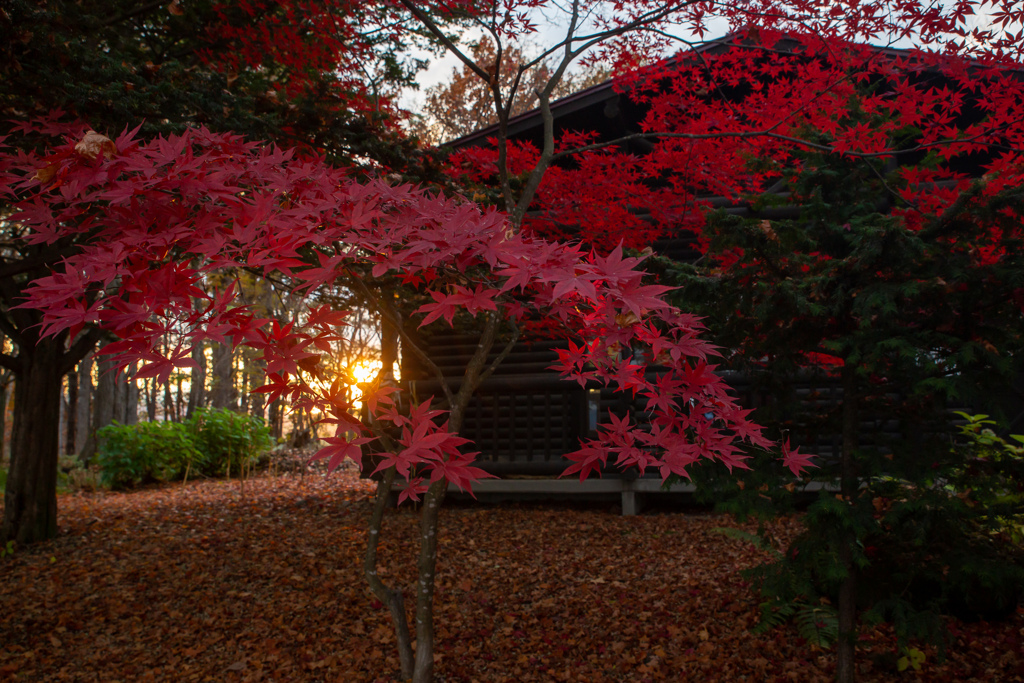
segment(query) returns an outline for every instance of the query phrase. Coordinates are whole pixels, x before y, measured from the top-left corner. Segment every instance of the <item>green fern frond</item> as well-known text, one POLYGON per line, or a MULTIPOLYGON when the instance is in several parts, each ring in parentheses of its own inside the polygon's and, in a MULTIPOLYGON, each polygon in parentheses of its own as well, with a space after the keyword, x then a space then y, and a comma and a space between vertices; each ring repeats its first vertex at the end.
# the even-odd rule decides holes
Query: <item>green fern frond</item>
POLYGON ((839 633, 838 614, 833 607, 825 605, 815 605, 801 604, 798 608, 794 617, 799 633, 806 641, 822 648, 828 649, 837 641, 839 633))
POLYGON ((767 601, 760 604, 761 618, 759 623, 750 630, 755 634, 762 634, 779 627, 785 624, 792 618, 796 611, 796 603, 791 602, 771 601, 767 601))

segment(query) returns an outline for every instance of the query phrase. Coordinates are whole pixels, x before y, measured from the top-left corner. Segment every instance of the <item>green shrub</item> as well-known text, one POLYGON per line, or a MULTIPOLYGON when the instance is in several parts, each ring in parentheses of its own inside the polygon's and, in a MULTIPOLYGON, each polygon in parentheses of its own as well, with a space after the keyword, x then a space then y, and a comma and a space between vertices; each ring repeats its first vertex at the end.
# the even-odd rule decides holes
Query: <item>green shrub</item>
POLYGON ((202 460, 196 464, 202 473, 208 476, 223 476, 231 471, 238 472, 264 451, 270 449, 274 444, 267 426, 262 418, 229 410, 200 409, 193 417, 189 423, 195 438, 196 447, 202 454, 202 460))
POLYGON ((186 423, 162 422, 147 422, 129 426, 116 423, 99 430, 100 443, 97 458, 103 485, 117 490, 155 481, 170 481, 197 474, 214 477, 240 471, 264 451, 274 446, 269 431, 261 418, 228 410, 201 409, 186 423))
POLYGON ((122 489, 154 481, 169 481, 183 476, 190 463, 199 461, 202 457, 196 448, 191 429, 188 425, 171 422, 147 422, 134 425, 122 425, 116 422, 99 430, 99 446, 97 458, 103 484, 113 489, 122 489))

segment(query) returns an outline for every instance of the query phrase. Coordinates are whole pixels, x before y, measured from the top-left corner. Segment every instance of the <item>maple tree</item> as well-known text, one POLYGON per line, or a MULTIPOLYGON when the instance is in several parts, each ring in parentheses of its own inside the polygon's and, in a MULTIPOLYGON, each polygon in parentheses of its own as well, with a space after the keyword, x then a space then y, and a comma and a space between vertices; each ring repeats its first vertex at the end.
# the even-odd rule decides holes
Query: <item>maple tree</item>
MULTIPOLYGON (((8 225, 20 227, 25 244, 64 248, 67 255, 53 273, 33 279, 16 310, 40 315, 40 339, 78 343, 98 329, 110 330, 120 339, 101 350, 124 367, 138 362, 136 377, 166 381, 175 369, 192 365, 191 345, 207 338, 260 351, 268 382, 258 390, 271 399, 287 395, 296 407, 316 409, 333 432, 318 455, 334 469, 347 458, 360 462, 369 443, 383 452, 376 470, 382 473, 372 525, 376 531, 395 480, 406 480, 401 499, 423 500, 416 620, 415 666, 401 593, 387 588, 374 571, 378 534, 369 535, 366 575, 379 599, 393 610, 404 674, 428 681, 432 671, 432 606, 438 508, 449 483, 467 489, 481 475, 458 432, 469 395, 494 367, 484 365, 499 324, 514 326, 532 311, 556 320, 574 341, 562 358, 562 372, 581 383, 596 382, 661 400, 646 418, 654 429, 639 432, 622 420, 580 448, 567 472, 584 477, 610 463, 684 476, 687 467, 707 457, 743 468, 739 443, 770 445, 734 403, 707 361, 712 349, 698 339, 698 321, 663 302, 664 286, 645 284, 636 259, 616 250, 606 257, 509 231, 504 216, 461 201, 379 181, 358 184, 322 160, 200 129, 140 143, 129 130, 115 140, 49 121, 22 123, 19 131, 65 138, 44 155, 6 151, 0 158, 8 225), (485 335, 444 417, 427 402, 401 412, 388 384, 367 385, 360 396, 373 415, 374 433, 355 417, 346 378, 332 375, 322 357, 344 339, 345 313, 320 305, 303 319, 286 324, 260 318, 236 302, 233 285, 209 292, 197 286, 205 274, 240 267, 273 275, 292 288, 308 291, 329 282, 356 289, 365 278, 400 274, 431 299, 416 312, 423 322, 460 315, 484 320, 485 335), (607 350, 625 345, 646 350, 668 381, 653 382, 640 364, 607 350)), ((9 484, 5 504, 5 532, 12 539, 39 521, 9 484)), ((12 479, 25 461, 43 469, 46 455, 15 442, 12 479)), ((22 382, 20 386, 58 395, 49 384, 22 382)), ((59 384, 61 373, 56 369, 46 379, 59 384)))

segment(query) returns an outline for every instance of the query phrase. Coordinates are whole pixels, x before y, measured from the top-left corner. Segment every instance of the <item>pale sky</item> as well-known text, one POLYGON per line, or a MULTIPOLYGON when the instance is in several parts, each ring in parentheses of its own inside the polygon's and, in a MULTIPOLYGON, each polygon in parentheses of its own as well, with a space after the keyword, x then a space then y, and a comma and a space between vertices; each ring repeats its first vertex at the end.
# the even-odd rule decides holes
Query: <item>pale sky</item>
MULTIPOLYGON (((461 62, 452 54, 446 53, 439 57, 430 57, 430 66, 419 74, 418 80, 420 84, 420 90, 407 89, 399 101, 402 108, 415 112, 424 100, 424 90, 432 85, 450 80, 453 69, 461 69, 461 62)), ((540 30, 530 38, 530 43, 536 46, 546 47, 556 43, 564 36, 564 27, 567 22, 566 15, 551 10, 546 17, 535 11, 534 20, 540 30)), ((987 7, 978 9, 978 14, 968 18, 967 25, 971 28, 979 26, 984 28, 992 22, 988 15, 992 8, 987 7)), ((705 38, 714 39, 726 34, 729 26, 725 20, 713 20, 705 38)), ((469 31, 464 44, 483 36, 482 31, 469 31)), ((686 40, 695 40, 693 35, 680 31, 679 35, 686 40)), ((897 42, 894 47, 908 47, 909 45, 897 42)), ((417 53, 418 57, 428 57, 428 53, 417 53)), ((870 41, 876 43, 882 41, 870 41)))

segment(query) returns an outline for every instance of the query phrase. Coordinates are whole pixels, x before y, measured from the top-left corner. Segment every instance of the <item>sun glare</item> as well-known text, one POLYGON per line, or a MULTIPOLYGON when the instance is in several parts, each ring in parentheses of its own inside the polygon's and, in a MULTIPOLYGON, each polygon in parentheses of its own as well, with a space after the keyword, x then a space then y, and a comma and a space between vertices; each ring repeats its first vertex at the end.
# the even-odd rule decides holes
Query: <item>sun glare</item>
POLYGON ((366 361, 368 360, 362 360, 350 367, 350 374, 356 379, 358 383, 365 383, 373 381, 376 377, 381 367, 381 362, 378 360, 366 361))

